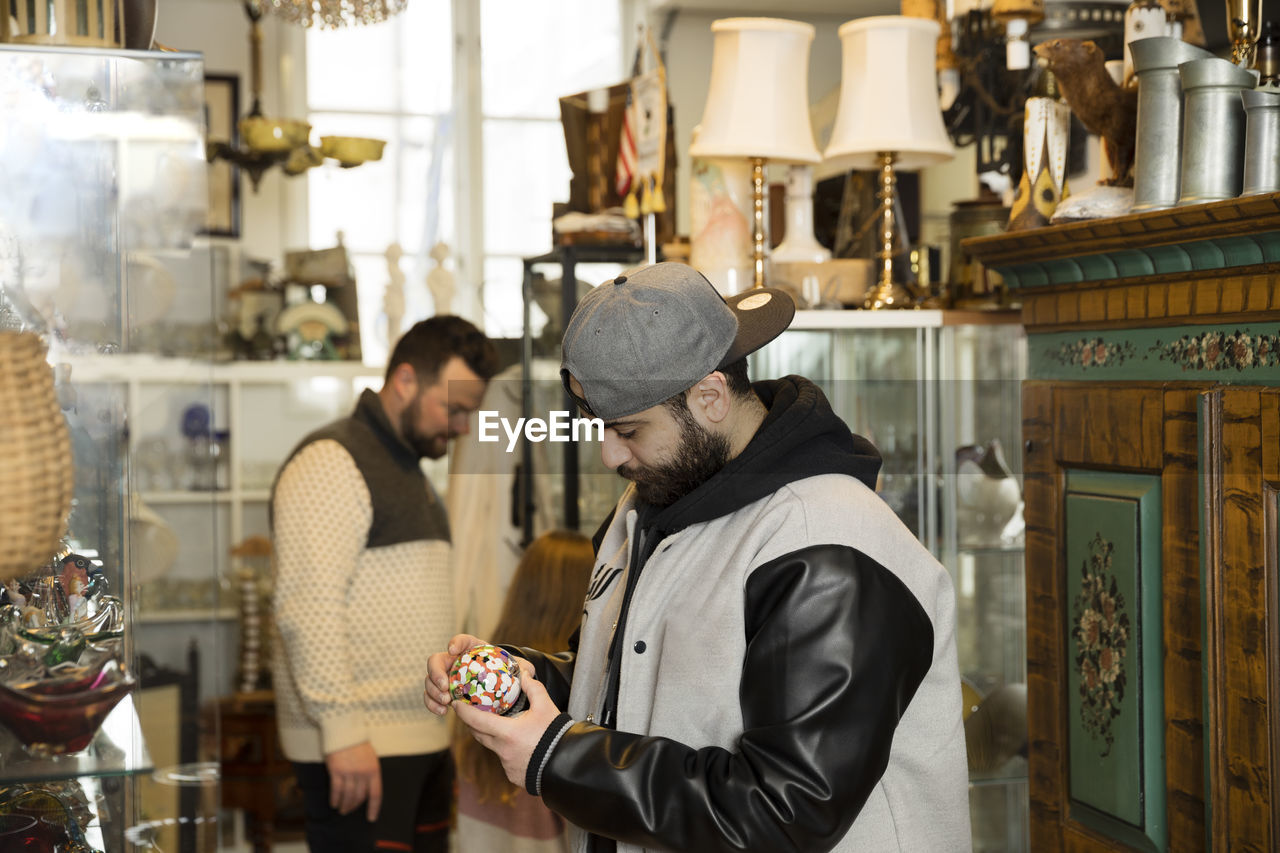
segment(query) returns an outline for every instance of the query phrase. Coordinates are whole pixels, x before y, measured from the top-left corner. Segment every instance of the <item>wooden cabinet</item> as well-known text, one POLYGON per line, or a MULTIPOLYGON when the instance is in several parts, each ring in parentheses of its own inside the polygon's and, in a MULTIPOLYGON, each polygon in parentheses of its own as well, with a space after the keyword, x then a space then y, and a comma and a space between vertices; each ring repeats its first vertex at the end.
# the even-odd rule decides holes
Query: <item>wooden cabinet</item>
POLYGON ((277 738, 274 697, 271 691, 250 692, 217 699, 216 716, 221 725, 218 743, 218 757, 222 770, 221 801, 224 808, 245 810, 248 841, 254 853, 269 853, 278 837, 301 838, 304 820, 302 796, 296 785, 292 766, 280 750, 277 738))
POLYGON ((1280 846, 1280 611, 1277 607, 1280 418, 1280 193, 969 240, 965 249, 1001 274, 1020 299, 1028 344, 1027 380, 1022 391, 1026 548, 1028 705, 1031 848, 1035 850, 1273 850, 1280 846))

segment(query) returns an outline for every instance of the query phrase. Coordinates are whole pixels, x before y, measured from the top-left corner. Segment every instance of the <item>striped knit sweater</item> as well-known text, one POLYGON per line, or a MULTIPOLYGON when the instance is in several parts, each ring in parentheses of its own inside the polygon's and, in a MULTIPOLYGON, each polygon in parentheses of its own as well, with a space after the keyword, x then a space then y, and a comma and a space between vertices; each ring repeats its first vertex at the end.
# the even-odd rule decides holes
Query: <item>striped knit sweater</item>
POLYGON ((419 754, 447 749, 450 737, 444 720, 426 712, 421 697, 428 653, 447 645, 453 625, 450 534, 443 504, 420 469, 418 457, 392 430, 376 393, 365 390, 352 416, 309 435, 293 452, 278 475, 271 501, 275 569, 273 667, 278 725, 283 753, 293 761, 318 762, 327 754, 368 740, 380 756, 419 754))

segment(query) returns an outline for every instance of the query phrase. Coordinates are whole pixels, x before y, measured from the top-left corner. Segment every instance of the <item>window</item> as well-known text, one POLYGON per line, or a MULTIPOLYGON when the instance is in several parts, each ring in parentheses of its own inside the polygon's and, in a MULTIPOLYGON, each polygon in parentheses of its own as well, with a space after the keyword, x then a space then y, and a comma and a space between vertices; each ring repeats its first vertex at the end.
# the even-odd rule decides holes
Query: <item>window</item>
POLYGON ((411 0, 405 12, 384 23, 336 31, 307 32, 307 87, 310 118, 317 134, 373 135, 388 141, 382 160, 351 170, 328 168, 309 171, 309 238, 315 248, 330 246, 340 230, 357 272, 365 360, 380 365, 387 355, 387 329, 381 300, 388 275, 385 253, 390 242, 400 242, 406 279, 406 320, 435 312, 424 281, 433 264, 427 253, 441 240, 451 248, 459 291, 452 310, 480 318, 490 336, 518 337, 521 332, 521 258, 550 249, 552 202, 567 200, 570 175, 559 116, 559 96, 618 82, 626 74, 621 3, 596 0, 411 0), (458 92, 479 92, 479 103, 460 103, 458 92), (470 295, 482 287, 482 308, 473 306, 470 295))

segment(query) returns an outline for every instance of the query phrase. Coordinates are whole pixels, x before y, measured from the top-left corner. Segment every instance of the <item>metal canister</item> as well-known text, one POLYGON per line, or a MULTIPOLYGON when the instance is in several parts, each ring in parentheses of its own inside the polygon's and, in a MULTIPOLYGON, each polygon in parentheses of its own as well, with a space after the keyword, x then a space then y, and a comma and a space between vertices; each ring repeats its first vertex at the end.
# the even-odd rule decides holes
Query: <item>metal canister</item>
POLYGON ((1214 54, 1174 37, 1159 36, 1135 40, 1128 44, 1138 82, 1134 178, 1134 212, 1169 208, 1178 204, 1180 193, 1183 94, 1178 66, 1191 60, 1211 58, 1214 54))
POLYGON ((1238 197, 1241 193, 1244 155, 1244 110, 1240 92, 1254 87, 1255 79, 1252 73, 1224 59, 1212 57, 1189 61, 1179 65, 1179 74, 1185 95, 1183 124, 1179 206, 1238 197))
POLYGON ((1241 97, 1246 116, 1246 136, 1242 195, 1252 195, 1280 191, 1280 90, 1274 89, 1243 90, 1241 97))
POLYGON ((949 307, 964 308, 1003 308, 1008 302, 1008 292, 999 273, 987 268, 978 260, 963 250, 961 243, 966 238, 991 235, 1003 233, 1010 211, 999 200, 982 198, 954 203, 949 219, 950 229, 950 255, 949 272, 945 300, 949 307))

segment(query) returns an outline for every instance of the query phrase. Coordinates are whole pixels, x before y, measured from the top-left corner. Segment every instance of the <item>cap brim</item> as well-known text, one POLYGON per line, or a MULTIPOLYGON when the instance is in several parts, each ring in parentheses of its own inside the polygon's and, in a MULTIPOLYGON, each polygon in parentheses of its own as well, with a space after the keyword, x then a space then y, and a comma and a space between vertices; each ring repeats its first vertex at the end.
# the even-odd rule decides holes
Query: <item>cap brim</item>
POLYGON ((796 310, 795 303, 789 294, 781 290, 767 287, 751 289, 724 299, 738 320, 738 332, 732 344, 718 366, 722 368, 759 349, 777 337, 790 325, 796 310))

